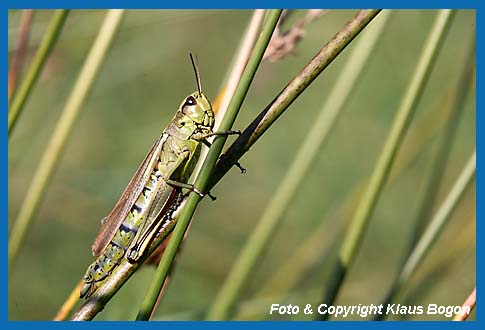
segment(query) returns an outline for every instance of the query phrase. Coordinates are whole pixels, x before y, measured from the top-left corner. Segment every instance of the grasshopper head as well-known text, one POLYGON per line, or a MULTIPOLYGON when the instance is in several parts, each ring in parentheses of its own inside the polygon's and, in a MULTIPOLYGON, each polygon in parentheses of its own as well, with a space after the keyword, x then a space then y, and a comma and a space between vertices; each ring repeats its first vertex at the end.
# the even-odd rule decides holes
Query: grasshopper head
POLYGON ((206 96, 202 92, 199 75, 198 68, 193 58, 192 54, 190 54, 191 61, 194 69, 197 86, 197 91, 189 95, 183 100, 173 121, 177 128, 170 133, 174 135, 176 134, 184 139, 191 138, 197 139, 205 136, 206 134, 211 133, 214 126, 215 118, 214 112, 210 103, 206 96))
POLYGON ((210 103, 206 96, 200 92, 194 92, 185 99, 182 103, 180 107, 180 111, 192 121, 196 127, 200 130, 211 130, 214 126, 214 112, 210 103))

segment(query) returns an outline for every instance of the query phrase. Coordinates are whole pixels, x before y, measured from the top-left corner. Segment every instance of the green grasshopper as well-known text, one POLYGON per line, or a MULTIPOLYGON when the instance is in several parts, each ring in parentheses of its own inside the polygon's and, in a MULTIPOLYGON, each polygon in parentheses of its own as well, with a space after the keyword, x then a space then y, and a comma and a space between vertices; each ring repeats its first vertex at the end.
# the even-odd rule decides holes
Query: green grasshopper
POLYGON ((89 298, 125 257, 131 263, 136 263, 148 250, 154 238, 163 235, 165 238, 174 226, 179 212, 182 208, 186 199, 185 188, 202 196, 205 195, 192 185, 187 183, 200 156, 201 144, 211 147, 207 137, 219 135, 241 134, 235 131, 213 132, 214 122, 214 112, 208 98, 202 93, 198 68, 191 54, 190 56, 196 79, 197 90, 184 99, 174 117, 154 144, 129 183, 113 210, 102 222, 103 224, 92 246, 92 251, 96 260, 89 266, 83 279, 84 283, 80 292, 80 297, 89 298))

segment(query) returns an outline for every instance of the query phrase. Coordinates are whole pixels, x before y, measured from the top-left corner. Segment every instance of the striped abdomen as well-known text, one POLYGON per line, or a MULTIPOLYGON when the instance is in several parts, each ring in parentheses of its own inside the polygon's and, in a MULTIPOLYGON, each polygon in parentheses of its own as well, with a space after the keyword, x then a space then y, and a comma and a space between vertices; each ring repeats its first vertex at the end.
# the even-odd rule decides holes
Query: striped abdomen
POLYGON ((104 251, 88 268, 84 278, 84 285, 81 290, 80 297, 84 297, 88 298, 97 288, 101 282, 109 276, 112 271, 120 262, 136 235, 145 217, 155 190, 161 179, 161 175, 156 166, 152 173, 148 182, 144 187, 139 197, 129 212, 110 242, 107 245, 104 251))

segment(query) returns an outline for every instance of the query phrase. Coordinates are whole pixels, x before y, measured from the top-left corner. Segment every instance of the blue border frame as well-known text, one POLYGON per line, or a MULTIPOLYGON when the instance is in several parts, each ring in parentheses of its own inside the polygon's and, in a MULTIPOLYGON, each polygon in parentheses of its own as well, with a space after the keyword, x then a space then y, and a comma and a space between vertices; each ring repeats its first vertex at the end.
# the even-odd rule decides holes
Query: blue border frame
POLYGON ((225 1, 215 1, 185 0, 182 2, 167 2, 148 0, 134 1, 118 0, 104 0, 100 1, 92 0, 81 1, 77 0, 68 2, 56 0, 33 1, 31 0, 15 0, 1 5, 12 9, 25 8, 43 8, 48 9, 63 8, 67 5, 71 9, 112 8, 140 9, 147 8, 188 9, 198 8, 211 9, 233 8, 238 9, 267 8, 333 8, 337 9, 350 8, 381 8, 404 9, 425 9, 448 8, 473 9, 479 5, 479 1, 466 0, 460 1, 439 1, 435 0, 421 1, 378 1, 374 0, 360 1, 351 0, 341 1, 327 1, 305 0, 298 1, 290 0, 267 0, 261 1, 249 0, 241 1, 243 0, 229 2, 225 1))
MULTIPOLYGON (((190 0, 179 2, 166 3, 161 1, 140 0, 136 1, 90 0, 69 2, 57 0, 34 1, 28 0, 16 0, 14 1, 2 1, 0 6, 4 7, 2 18, 5 29, 3 36, 3 44, 8 46, 8 9, 29 8, 62 8, 67 6, 71 8, 185 8, 228 8, 228 3, 234 8, 273 8, 277 7, 292 8, 359 8, 363 7, 374 8, 447 8, 476 9, 477 49, 476 67, 477 71, 477 109, 481 108, 481 84, 479 79, 482 67, 479 61, 483 36, 481 20, 481 5, 479 1, 409 1, 358 1, 320 2, 313 0, 290 1, 286 0, 276 1, 257 1, 251 0, 231 2, 190 0)), ((331 326, 333 328, 350 328, 358 325, 373 328, 409 328, 417 326, 440 329, 451 327, 474 328, 484 328, 483 319, 480 314, 480 307, 476 306, 477 321, 471 322, 388 322, 319 322, 207 322, 199 321, 154 323, 166 329, 187 328, 224 329, 245 329, 249 326, 256 328, 304 328, 313 329, 331 326)), ((153 323, 140 322, 135 325, 131 322, 85 323, 8 321, 8 314, 7 241, 7 229, 4 235, 4 260, 2 281, 4 290, 3 325, 9 328, 28 329, 35 327, 48 328, 70 327, 74 328, 91 326, 98 327, 116 327, 122 329, 130 329, 134 326, 143 328, 152 326, 153 323)), ((479 184, 482 180, 479 167, 483 134, 479 129, 479 123, 483 123, 483 114, 477 110, 476 139, 478 149, 476 187, 477 207, 477 219, 481 217, 482 192, 479 184)), ((5 184, 2 191, 5 219, 8 219, 8 136, 6 128, 1 141, 1 145, 4 159, 2 163, 5 184)), ((481 242, 477 239, 477 283, 482 270, 482 254, 478 247, 481 242)), ((6 77, 8 72, 8 57, 3 53, 5 57, 2 66, 3 76, 6 77)), ((5 99, 6 105, 2 112, 3 120, 7 122, 8 101, 5 99)), ((477 238, 482 231, 482 225, 477 220, 477 238)), ((2 79, 3 90, 7 89, 7 79, 2 79)))

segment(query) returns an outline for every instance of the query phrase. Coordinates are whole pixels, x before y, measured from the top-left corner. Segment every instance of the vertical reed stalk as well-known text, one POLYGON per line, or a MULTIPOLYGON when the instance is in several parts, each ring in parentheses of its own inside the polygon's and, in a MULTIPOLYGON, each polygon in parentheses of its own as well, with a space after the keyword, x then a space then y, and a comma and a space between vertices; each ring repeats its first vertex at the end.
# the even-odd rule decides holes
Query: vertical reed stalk
MULTIPOLYGON (((237 153, 243 151, 244 147, 237 151, 233 146, 242 147, 252 139, 252 143, 256 141, 255 135, 262 134, 294 100, 323 70, 368 23, 377 15, 379 11, 360 11, 351 22, 320 51, 289 84, 270 105, 249 127, 243 134, 229 149, 225 156, 224 161, 231 159, 238 159, 237 153), (266 120, 261 118, 267 114, 266 120), (260 119, 262 125, 258 127, 260 119)), ((232 311, 232 307, 238 298, 242 288, 259 254, 264 247, 279 217, 277 212, 273 213, 267 216, 268 221, 261 221, 255 230, 255 234, 251 236, 247 244, 217 295, 215 300, 208 313, 207 319, 227 319, 232 311)), ((327 133, 325 128, 321 137, 320 132, 316 133, 315 139, 323 139, 327 133)), ((337 115, 332 113, 325 116, 327 120, 337 115)), ((318 121, 324 126, 328 124, 320 120, 318 121)), ((292 183, 285 184, 291 189, 292 183)), ((284 202, 278 198, 278 203, 284 202)), ((314 148, 313 144, 307 148, 314 148)), ((340 86, 344 89, 348 87, 340 86)))
POLYGON ((75 122, 92 87, 112 42, 123 16, 124 10, 109 10, 96 39, 86 59, 75 84, 65 105, 60 118, 54 130, 47 147, 42 157, 36 170, 32 181, 10 234, 8 246, 8 266, 10 271, 30 225, 35 214, 44 196, 51 178, 60 160, 75 122))
POLYGON ((277 189, 250 236, 247 240, 217 296, 216 301, 224 301, 225 297, 233 297, 235 292, 239 292, 246 284, 260 256, 266 248, 286 209, 291 205, 291 201, 298 190, 307 173, 335 124, 359 76, 375 46, 388 18, 389 12, 384 12, 374 24, 370 26, 357 42, 340 76, 323 105, 320 112, 314 122, 297 154, 277 189))
MULTIPOLYGON (((387 296, 383 304, 385 309, 388 304, 400 299, 408 282, 412 275, 423 260, 431 248, 449 219, 451 214, 458 204, 467 188, 474 178, 476 169, 476 151, 474 151, 467 162, 465 166, 444 200, 434 215, 425 231, 410 254, 387 296)), ((378 315, 378 320, 385 318, 386 314, 378 315)))
POLYGON ((20 115, 32 89, 36 82, 44 66, 49 55, 59 36, 68 14, 70 10, 56 10, 48 28, 42 40, 26 75, 12 101, 8 114, 8 135, 10 135, 20 115))
MULTIPOLYGON (((349 268, 355 259, 369 221, 388 178, 392 165, 401 145, 406 132, 411 122, 412 118, 429 77, 446 35, 454 14, 453 10, 441 10, 438 14, 431 32, 426 42, 407 90, 402 100, 387 138, 375 166, 369 182, 350 223, 340 250, 338 259, 332 271, 331 281, 326 289, 322 303, 329 305, 333 305, 349 268)), ((317 315, 317 319, 324 320, 328 319, 328 314, 317 315)))

